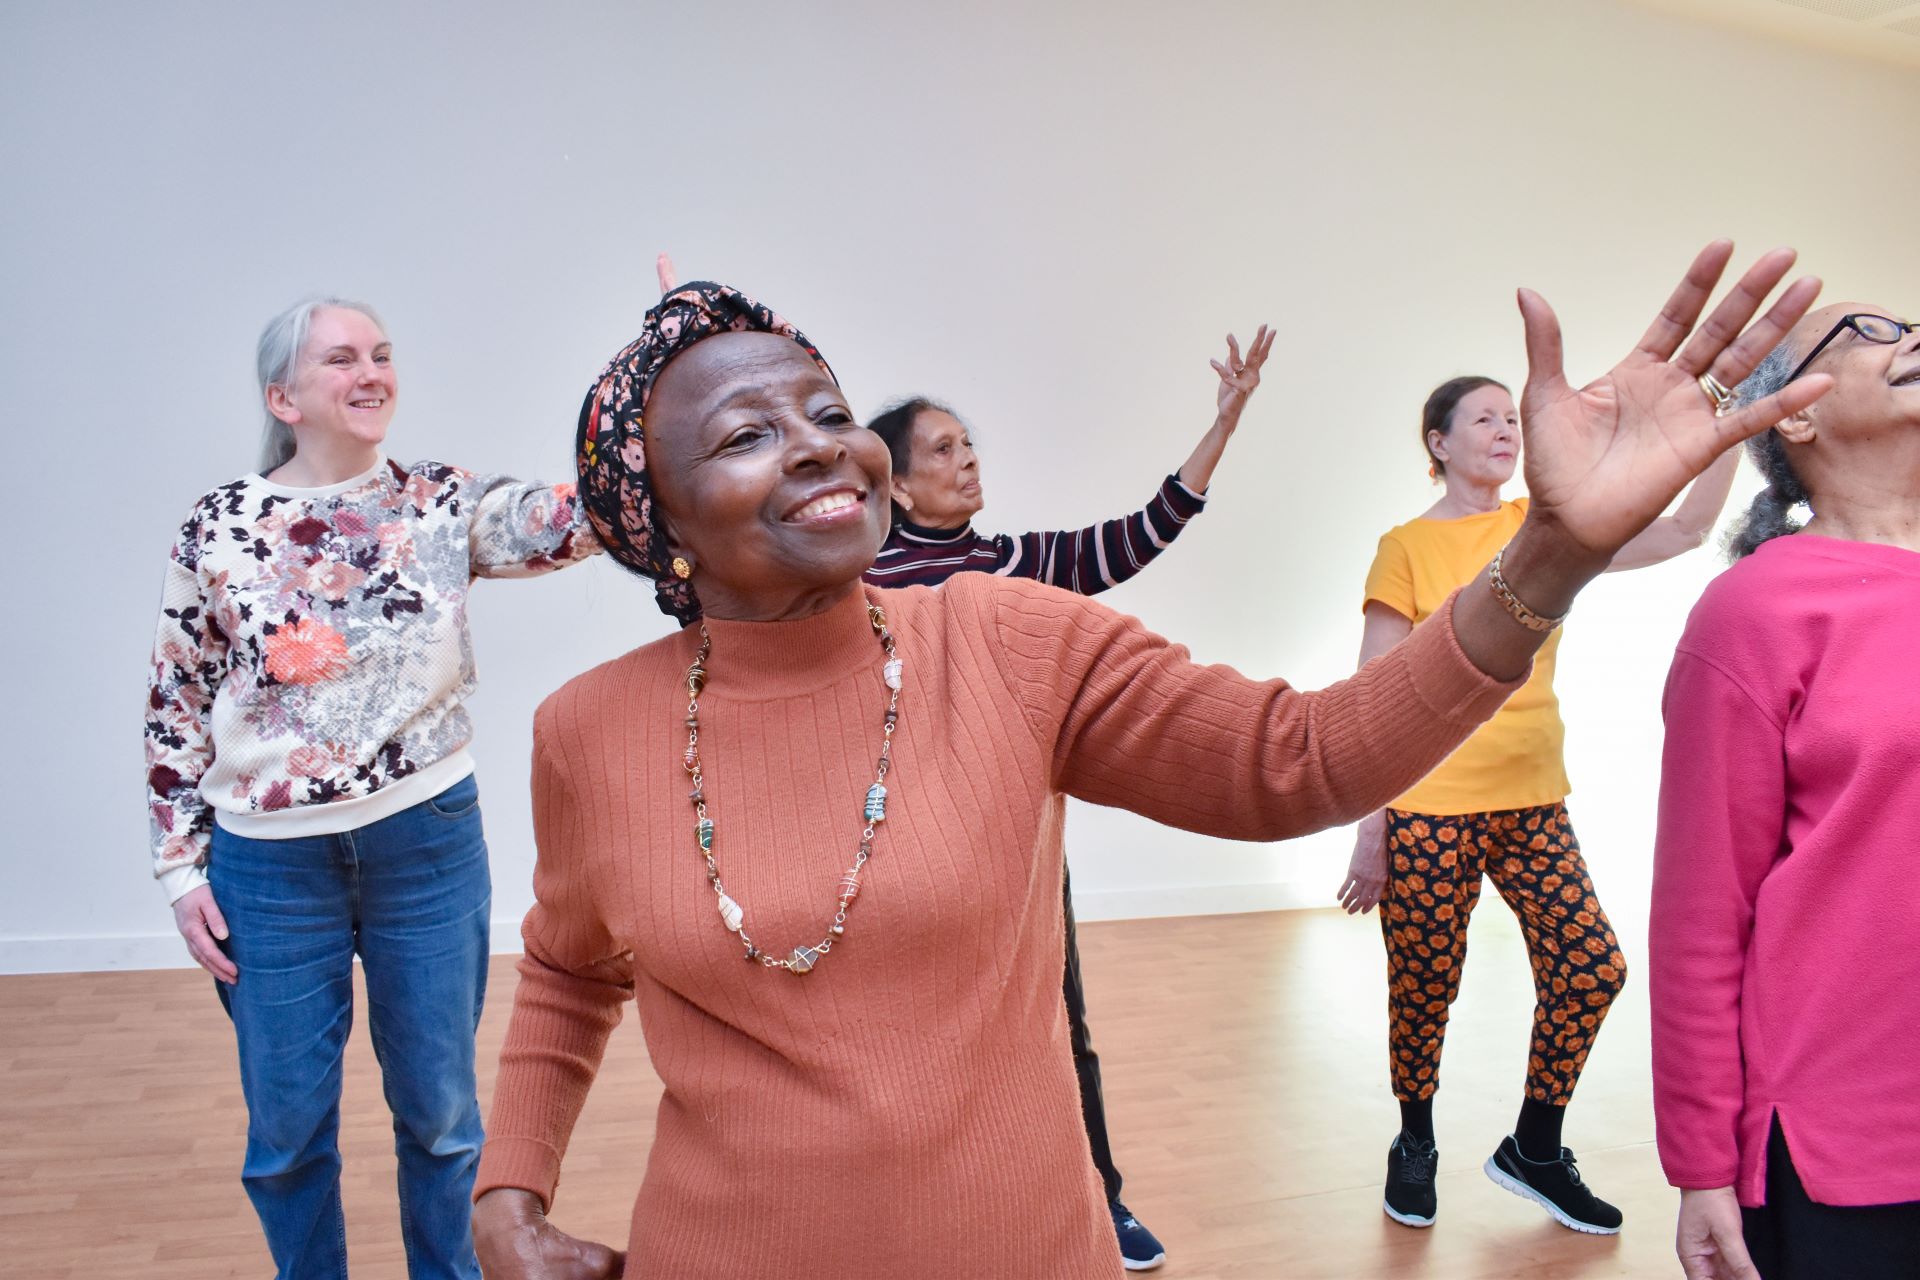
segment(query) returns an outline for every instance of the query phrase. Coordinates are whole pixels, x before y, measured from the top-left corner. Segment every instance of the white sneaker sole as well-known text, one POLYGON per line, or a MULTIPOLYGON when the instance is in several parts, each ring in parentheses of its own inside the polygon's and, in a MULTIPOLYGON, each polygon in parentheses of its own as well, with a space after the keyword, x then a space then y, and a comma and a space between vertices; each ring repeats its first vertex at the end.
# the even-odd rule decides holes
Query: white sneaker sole
POLYGON ((1535 1203, 1544 1209, 1563 1226, 1578 1232, 1599 1235, 1617 1235, 1621 1227, 1605 1227, 1579 1221, 1537 1191, 1513 1177, 1500 1168, 1493 1157, 1489 1157, 1483 1166, 1484 1171, 1491 1181, 1514 1194, 1535 1203))
POLYGON ((1435 1223, 1435 1217, 1430 1216, 1424 1218, 1398 1211, 1383 1199, 1382 1204, 1383 1212, 1391 1219, 1402 1225, 1414 1228, 1429 1228, 1435 1223))
POLYGON ((1159 1268, 1164 1262, 1165 1256, 1164 1252, 1146 1261, 1137 1261, 1123 1257, 1123 1267, 1129 1271, 1146 1271, 1159 1268))

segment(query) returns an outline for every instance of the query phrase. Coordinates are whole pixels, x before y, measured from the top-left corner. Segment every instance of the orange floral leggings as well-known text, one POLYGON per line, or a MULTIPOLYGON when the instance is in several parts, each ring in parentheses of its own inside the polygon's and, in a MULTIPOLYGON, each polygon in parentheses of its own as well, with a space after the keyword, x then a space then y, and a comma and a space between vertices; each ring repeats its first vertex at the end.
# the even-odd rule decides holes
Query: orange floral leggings
POLYGON ((1526 1085, 1527 1097, 1558 1106, 1569 1101, 1598 1029, 1626 978, 1626 963, 1593 887, 1563 804, 1442 818, 1387 810, 1388 880, 1380 916, 1388 957, 1391 1073, 1396 1098, 1422 1100, 1434 1094, 1450 1006, 1458 995, 1467 947, 1467 926, 1485 874, 1518 917, 1529 953, 1536 994, 1526 1085))

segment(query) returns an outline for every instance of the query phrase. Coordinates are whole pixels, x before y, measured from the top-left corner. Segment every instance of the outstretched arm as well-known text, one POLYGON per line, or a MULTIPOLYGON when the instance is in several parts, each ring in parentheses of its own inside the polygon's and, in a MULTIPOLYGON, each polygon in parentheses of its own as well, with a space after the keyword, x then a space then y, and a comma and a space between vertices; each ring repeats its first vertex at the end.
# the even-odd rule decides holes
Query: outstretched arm
MULTIPOLYGON (((1526 625, 1491 587, 1489 571, 1463 587, 1433 618, 1351 680, 1312 695, 1189 663, 1185 653, 1129 622, 1090 614, 1057 626, 1003 619, 1004 653, 1044 744, 1054 753, 1056 787, 1091 801, 1124 807, 1173 825, 1244 839, 1279 839, 1358 819, 1386 803, 1444 759, 1519 683, 1549 633, 1526 625)), ((1510 592, 1535 614, 1550 618, 1566 614, 1578 591, 1726 449, 1820 398, 1833 384, 1826 376, 1807 377, 1754 405, 1720 418, 1698 379, 1710 369, 1722 384, 1736 385, 1810 307, 1819 282, 1797 280, 1759 323, 1748 324, 1794 261, 1790 250, 1765 254, 1699 329, 1695 326, 1732 253, 1724 240, 1702 251, 1636 348, 1607 374, 1577 390, 1564 377, 1559 324, 1543 298, 1521 291, 1531 370, 1523 399, 1530 511, 1502 558, 1510 592)), ((1056 599, 1040 607, 1098 609, 1056 599)))

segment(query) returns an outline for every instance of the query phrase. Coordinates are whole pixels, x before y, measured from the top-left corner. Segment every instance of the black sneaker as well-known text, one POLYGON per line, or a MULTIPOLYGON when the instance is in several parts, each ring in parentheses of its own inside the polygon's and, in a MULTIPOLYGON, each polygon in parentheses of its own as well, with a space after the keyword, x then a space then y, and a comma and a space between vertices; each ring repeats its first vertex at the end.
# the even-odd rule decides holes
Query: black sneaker
POLYGON ((1161 1242, 1135 1218, 1121 1201, 1111 1200, 1109 1206, 1125 1269, 1132 1271, 1154 1270, 1164 1262, 1165 1252, 1161 1242))
POLYGON ((1557 1159, 1544 1162, 1530 1161, 1520 1154, 1515 1138, 1509 1134, 1483 1166, 1488 1177, 1498 1185, 1545 1208, 1562 1225, 1580 1232, 1608 1235, 1618 1233, 1624 1217, 1617 1208, 1598 1198, 1583 1182, 1571 1150, 1562 1146, 1557 1159))
POLYGON ((1395 1139, 1390 1148, 1382 1211, 1393 1220, 1409 1227, 1426 1228, 1433 1224, 1437 1211, 1435 1176, 1437 1161, 1437 1146, 1434 1142, 1419 1140, 1403 1130, 1395 1139))

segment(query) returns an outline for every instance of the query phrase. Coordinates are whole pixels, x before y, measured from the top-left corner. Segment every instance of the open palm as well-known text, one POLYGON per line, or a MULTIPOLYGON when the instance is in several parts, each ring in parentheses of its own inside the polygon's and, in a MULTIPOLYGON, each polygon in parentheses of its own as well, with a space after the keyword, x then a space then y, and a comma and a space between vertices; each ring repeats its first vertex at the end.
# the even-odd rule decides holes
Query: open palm
POLYGON ((1805 313, 1819 292, 1819 280, 1806 277, 1791 284, 1761 320, 1746 326, 1795 261, 1793 250, 1778 249, 1760 258, 1696 332, 1693 327, 1732 255, 1732 243, 1723 240, 1704 248, 1634 351, 1607 373, 1577 390, 1565 379, 1559 322, 1543 298, 1526 289, 1520 295, 1529 356, 1529 375, 1522 397, 1525 474, 1533 515, 1556 523, 1564 537, 1595 558, 1606 559, 1660 514, 1685 486, 1725 450, 1805 407, 1832 387, 1824 374, 1800 379, 1778 393, 1720 417, 1698 379, 1709 372, 1727 387, 1738 385, 1805 313))

